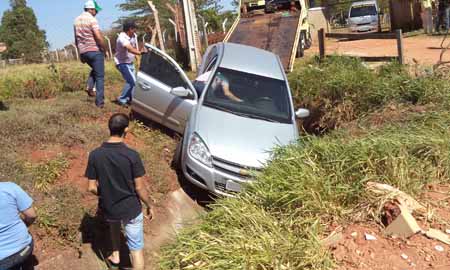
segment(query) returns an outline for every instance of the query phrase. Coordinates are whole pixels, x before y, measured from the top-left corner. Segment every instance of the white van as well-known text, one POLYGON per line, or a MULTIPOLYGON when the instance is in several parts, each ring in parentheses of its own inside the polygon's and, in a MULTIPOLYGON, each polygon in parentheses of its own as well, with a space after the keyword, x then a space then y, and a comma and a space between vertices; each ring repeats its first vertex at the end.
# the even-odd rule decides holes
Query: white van
POLYGON ((353 2, 349 10, 348 23, 349 28, 353 32, 362 32, 377 31, 379 24, 379 18, 377 2, 375 1, 363 1, 359 2, 353 2))

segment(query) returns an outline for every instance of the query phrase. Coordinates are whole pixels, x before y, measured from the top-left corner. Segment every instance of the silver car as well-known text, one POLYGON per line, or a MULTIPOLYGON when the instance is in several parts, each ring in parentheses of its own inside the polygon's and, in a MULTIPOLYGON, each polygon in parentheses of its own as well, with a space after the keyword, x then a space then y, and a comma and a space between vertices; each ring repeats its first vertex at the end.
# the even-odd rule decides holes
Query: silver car
POLYGON ((379 26, 379 18, 377 2, 375 1, 362 1, 358 2, 353 2, 349 10, 349 16, 348 21, 349 27, 352 32, 362 32, 377 31, 379 26))
POLYGON ((308 117, 309 111, 302 108, 295 112, 287 79, 279 57, 270 52, 247 46, 230 43, 218 43, 208 48, 205 54, 198 74, 204 77, 204 85, 196 88, 176 62, 170 57, 158 49, 147 44, 149 52, 143 56, 137 78, 137 85, 133 95, 132 110, 182 134, 183 138, 177 150, 176 157, 186 178, 196 185, 218 195, 231 195, 241 190, 241 184, 251 180, 254 171, 260 171, 270 158, 270 151, 277 145, 286 145, 298 139, 296 117, 308 117))

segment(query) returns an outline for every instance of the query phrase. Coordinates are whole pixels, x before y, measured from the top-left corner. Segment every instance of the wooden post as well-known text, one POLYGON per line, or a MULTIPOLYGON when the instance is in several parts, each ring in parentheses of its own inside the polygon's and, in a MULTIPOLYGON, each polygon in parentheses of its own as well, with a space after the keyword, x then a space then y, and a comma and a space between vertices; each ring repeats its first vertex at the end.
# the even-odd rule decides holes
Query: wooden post
POLYGON ((148 1, 148 4, 153 14, 155 20, 156 30, 158 37, 160 48, 163 52, 165 52, 165 48, 161 30, 159 18, 158 12, 153 3, 151 2, 153 1, 148 1))
POLYGON ((154 46, 156 46, 156 39, 157 33, 155 29, 155 27, 150 27, 151 33, 151 37, 150 44, 154 46))
POLYGON ((323 28, 322 28, 318 30, 318 34, 319 48, 319 52, 320 58, 322 61, 325 57, 325 33, 323 28))
POLYGON ((401 29, 397 29, 396 32, 397 45, 398 51, 398 60, 401 65, 405 64, 404 63, 404 59, 403 44, 403 38, 402 31, 401 29))

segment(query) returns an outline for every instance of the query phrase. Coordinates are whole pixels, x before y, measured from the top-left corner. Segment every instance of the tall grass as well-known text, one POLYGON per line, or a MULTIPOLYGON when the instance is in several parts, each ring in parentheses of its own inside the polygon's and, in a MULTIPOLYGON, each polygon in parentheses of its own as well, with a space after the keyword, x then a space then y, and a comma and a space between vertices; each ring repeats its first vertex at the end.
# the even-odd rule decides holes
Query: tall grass
POLYGON ((405 103, 415 105, 435 103, 446 109, 450 108, 450 80, 441 78, 441 74, 429 74, 421 76, 412 76, 408 69, 403 67, 396 63, 392 63, 375 70, 368 69, 359 59, 347 57, 331 56, 321 63, 315 58, 308 63, 298 67, 295 71, 288 75, 296 106, 308 107, 313 113, 312 120, 307 121, 307 130, 315 129, 320 132, 339 127, 342 123, 354 120, 366 114, 381 108, 389 103, 405 103))
POLYGON ((274 150, 272 160, 255 182, 249 184, 237 199, 220 199, 202 219, 201 223, 190 228, 180 234, 175 242, 164 250, 160 265, 162 269, 313 269, 327 270, 335 267, 332 256, 320 243, 330 225, 337 222, 344 225, 350 222, 378 218, 375 205, 365 188, 367 182, 372 181, 390 184, 413 195, 418 195, 428 183, 448 183, 450 172, 450 112, 447 88, 449 83, 435 75, 415 77, 394 63, 375 71, 368 70, 360 61, 348 58, 332 58, 323 63, 313 63, 290 76, 297 104, 316 106, 320 113, 319 122, 332 116, 334 121, 347 122, 357 120, 357 124, 327 133, 319 137, 308 135, 295 144, 274 150), (399 108, 424 105, 426 110, 404 110, 402 121, 391 120, 389 114, 383 115, 385 106, 399 108), (372 113, 388 119, 375 128, 371 123, 372 113), (324 108, 330 109, 328 117, 324 108))
MULTIPOLYGON (((72 63, 52 64, 37 64, 9 67, 5 69, 0 69, 0 100, 12 98, 46 98, 53 97, 60 92, 71 92, 84 90, 86 87, 86 82, 90 68, 78 62, 70 62, 72 63)), ((109 83, 113 83, 122 79, 119 73, 111 62, 107 62, 105 66, 105 73, 106 79, 109 83)))

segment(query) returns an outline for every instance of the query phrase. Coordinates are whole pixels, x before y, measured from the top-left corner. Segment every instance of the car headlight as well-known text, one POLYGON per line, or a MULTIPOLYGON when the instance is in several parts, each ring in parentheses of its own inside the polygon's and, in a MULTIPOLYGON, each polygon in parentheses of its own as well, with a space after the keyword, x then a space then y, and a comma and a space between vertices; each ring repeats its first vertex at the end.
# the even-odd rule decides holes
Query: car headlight
POLYGON ((190 139, 188 149, 191 156, 205 165, 209 167, 212 167, 212 157, 206 145, 199 135, 195 133, 194 132, 190 139))

